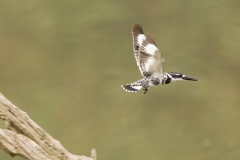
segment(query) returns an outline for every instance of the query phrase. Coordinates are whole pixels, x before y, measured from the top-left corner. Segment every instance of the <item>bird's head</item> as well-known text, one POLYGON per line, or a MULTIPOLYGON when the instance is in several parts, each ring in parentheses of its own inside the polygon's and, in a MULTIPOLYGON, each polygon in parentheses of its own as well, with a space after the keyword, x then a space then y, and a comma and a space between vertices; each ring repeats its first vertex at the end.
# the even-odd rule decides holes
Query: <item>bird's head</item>
POLYGON ((185 75, 183 73, 175 72, 168 72, 169 79, 170 77, 172 81, 181 80, 187 80, 194 81, 198 81, 198 79, 196 79, 196 78, 185 75))
POLYGON ((193 77, 188 76, 182 73, 176 72, 168 72, 166 73, 165 74, 165 78, 166 76, 165 80, 165 84, 167 84, 171 82, 171 81, 186 80, 193 81, 197 81, 199 80, 193 77))

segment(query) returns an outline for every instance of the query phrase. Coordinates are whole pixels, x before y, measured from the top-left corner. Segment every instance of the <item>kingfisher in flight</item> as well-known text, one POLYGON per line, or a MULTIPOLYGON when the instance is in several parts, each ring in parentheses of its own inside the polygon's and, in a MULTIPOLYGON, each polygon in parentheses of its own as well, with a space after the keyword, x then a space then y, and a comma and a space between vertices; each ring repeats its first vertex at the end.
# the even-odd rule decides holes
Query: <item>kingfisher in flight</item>
POLYGON ((169 84, 171 81, 182 80, 198 81, 198 79, 182 74, 184 73, 174 72, 164 72, 164 59, 162 55, 157 47, 155 42, 153 38, 149 35, 145 35, 143 31, 142 26, 138 24, 135 24, 132 29, 133 43, 133 49, 135 58, 138 66, 141 73, 144 78, 141 79, 133 83, 120 86, 126 91, 129 92, 137 92, 142 89, 144 90, 144 94, 147 93, 148 89, 154 86, 161 84, 169 84))

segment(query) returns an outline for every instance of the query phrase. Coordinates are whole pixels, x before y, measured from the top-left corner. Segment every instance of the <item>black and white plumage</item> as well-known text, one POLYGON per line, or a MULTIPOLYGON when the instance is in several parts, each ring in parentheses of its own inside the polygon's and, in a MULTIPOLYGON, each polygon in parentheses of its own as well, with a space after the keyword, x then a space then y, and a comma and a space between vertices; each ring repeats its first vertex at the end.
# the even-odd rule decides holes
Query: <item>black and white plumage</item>
POLYGON ((164 72, 164 59, 161 54, 159 50, 156 46, 156 44, 154 40, 151 36, 147 35, 144 34, 143 30, 141 25, 137 24, 135 24, 132 29, 133 43, 133 49, 135 58, 138 66, 141 73, 144 78, 141 79, 136 82, 130 84, 122 85, 122 87, 125 91, 130 92, 137 92, 142 89, 145 91, 144 94, 148 91, 149 88, 155 86, 159 84, 168 84, 173 80, 186 80, 197 81, 197 79, 192 77, 187 76, 181 73, 175 72, 164 72))

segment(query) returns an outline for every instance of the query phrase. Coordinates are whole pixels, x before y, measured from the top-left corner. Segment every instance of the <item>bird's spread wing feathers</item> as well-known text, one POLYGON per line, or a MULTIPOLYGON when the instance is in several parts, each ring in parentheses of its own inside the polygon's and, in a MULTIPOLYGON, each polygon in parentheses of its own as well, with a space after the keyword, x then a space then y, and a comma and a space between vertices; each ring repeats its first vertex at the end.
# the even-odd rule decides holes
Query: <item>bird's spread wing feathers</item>
POLYGON ((157 74, 159 76, 163 76, 163 66, 164 60, 155 43, 153 38, 151 36, 147 35, 144 34, 143 30, 141 25, 137 24, 136 23, 133 27, 132 31, 133 39, 133 45, 134 55, 138 66, 142 75, 144 76, 148 76, 153 74, 157 74))

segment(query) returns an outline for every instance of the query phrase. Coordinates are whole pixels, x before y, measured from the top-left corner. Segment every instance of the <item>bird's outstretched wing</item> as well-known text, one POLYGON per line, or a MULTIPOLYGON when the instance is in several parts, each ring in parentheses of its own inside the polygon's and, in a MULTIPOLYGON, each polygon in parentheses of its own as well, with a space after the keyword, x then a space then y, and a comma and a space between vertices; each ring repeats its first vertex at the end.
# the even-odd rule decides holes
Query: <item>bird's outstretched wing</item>
POLYGON ((141 25, 137 24, 135 24, 132 29, 133 41, 133 49, 135 58, 140 71, 143 76, 148 76, 152 75, 163 76, 164 73, 163 68, 164 59, 161 54, 158 48, 157 48, 153 38, 151 36, 147 35, 144 34, 143 30, 141 25))

